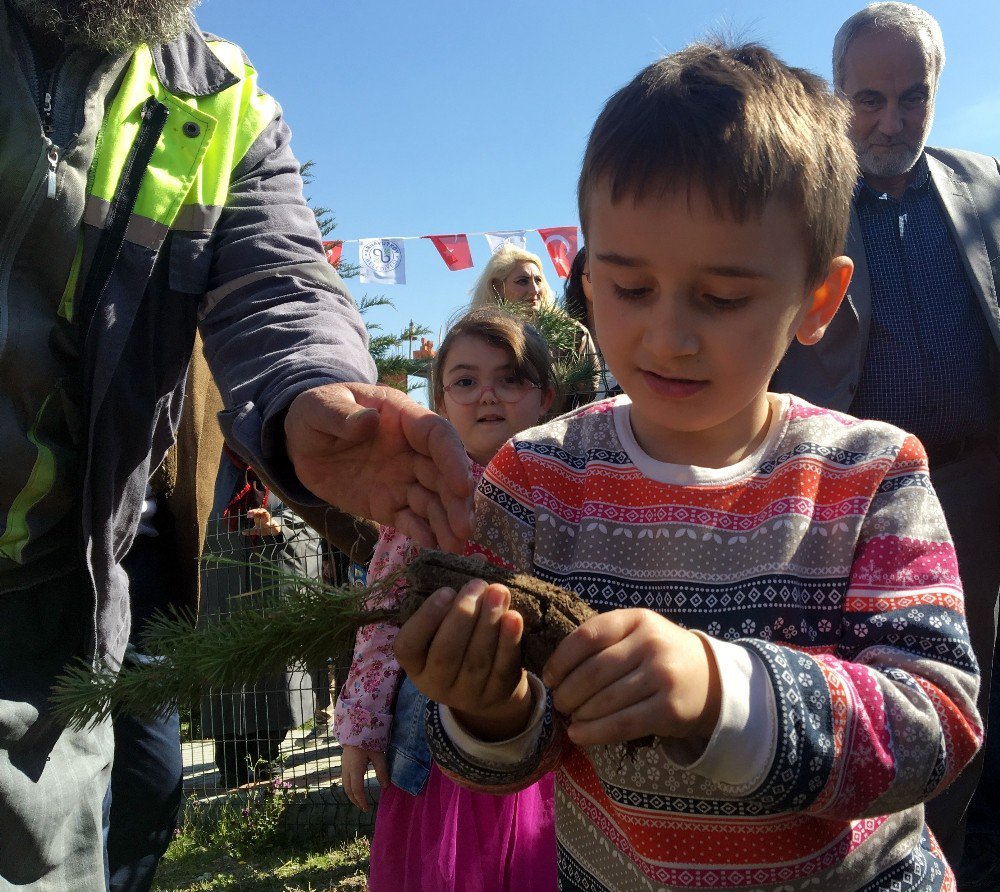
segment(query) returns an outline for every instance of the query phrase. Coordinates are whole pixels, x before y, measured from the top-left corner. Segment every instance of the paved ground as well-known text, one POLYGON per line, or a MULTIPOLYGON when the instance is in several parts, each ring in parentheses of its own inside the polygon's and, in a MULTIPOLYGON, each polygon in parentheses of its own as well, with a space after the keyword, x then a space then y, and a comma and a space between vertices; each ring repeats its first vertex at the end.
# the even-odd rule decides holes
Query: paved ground
MULTIPOLYGON (((323 727, 318 726, 308 731, 296 730, 289 733, 282 745, 275 778, 288 782, 293 790, 306 795, 297 798, 291 821, 303 829, 325 828, 330 831, 365 830, 374 824, 374 810, 364 814, 347 800, 340 782, 341 746, 323 727)), ((184 796, 204 804, 224 801, 228 798, 244 796, 256 788, 274 782, 269 780, 231 790, 222 785, 214 759, 214 746, 211 738, 182 743, 184 771, 184 796)), ((378 799, 378 785, 370 774, 367 785, 374 804, 378 799)))

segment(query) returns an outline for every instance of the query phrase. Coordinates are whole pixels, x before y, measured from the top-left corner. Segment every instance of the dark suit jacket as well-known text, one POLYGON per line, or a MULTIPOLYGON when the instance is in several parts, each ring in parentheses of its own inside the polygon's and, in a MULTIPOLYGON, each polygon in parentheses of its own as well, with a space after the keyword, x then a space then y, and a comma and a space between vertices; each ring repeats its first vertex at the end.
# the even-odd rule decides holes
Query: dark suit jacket
MULTIPOLYGON (((1000 307, 997 302, 1000 280, 1000 166, 995 158, 974 153, 927 147, 926 152, 932 186, 942 205, 950 228, 962 255, 966 274, 989 325, 995 345, 994 368, 1000 347, 1000 307)), ((845 300, 821 341, 808 348, 794 341, 776 372, 770 388, 775 391, 795 393, 816 404, 844 411, 848 410, 858 383, 866 355, 871 315, 871 288, 863 241, 857 216, 853 206, 845 253, 854 260, 855 271, 845 300)))

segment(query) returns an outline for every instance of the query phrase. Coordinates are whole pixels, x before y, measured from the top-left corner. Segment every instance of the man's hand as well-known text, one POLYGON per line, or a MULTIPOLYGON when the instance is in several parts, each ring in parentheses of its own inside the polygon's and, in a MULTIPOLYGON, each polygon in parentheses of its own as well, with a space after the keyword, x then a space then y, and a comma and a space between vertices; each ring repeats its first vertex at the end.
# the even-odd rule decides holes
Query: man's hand
POLYGON ((472 579, 457 594, 447 587, 437 590, 401 628, 394 642, 395 655, 412 682, 429 699, 450 707, 461 725, 476 738, 488 741, 503 740, 517 735, 527 726, 533 706, 530 687, 520 663, 520 641, 524 626, 521 616, 510 609, 510 592, 505 586, 472 579))
POLYGON ((552 691, 554 708, 572 719, 567 733, 579 745, 620 743, 647 736, 709 739, 718 720, 721 701, 721 686, 714 658, 704 639, 651 611, 642 609, 623 609, 606 612, 585 622, 562 641, 544 667, 543 680, 552 691))
POLYGON ((371 811, 371 805, 364 782, 370 763, 374 769, 377 781, 382 789, 390 784, 388 765, 385 753, 349 745, 343 747, 341 766, 341 776, 343 788, 349 800, 363 812, 371 811))
POLYGON ((392 525, 421 545, 461 552, 472 531, 471 506, 472 486, 467 455, 455 430, 447 421, 413 401, 400 391, 382 386, 351 383, 326 385, 303 392, 290 404, 285 421, 286 450, 300 482, 319 498, 346 511, 392 525))

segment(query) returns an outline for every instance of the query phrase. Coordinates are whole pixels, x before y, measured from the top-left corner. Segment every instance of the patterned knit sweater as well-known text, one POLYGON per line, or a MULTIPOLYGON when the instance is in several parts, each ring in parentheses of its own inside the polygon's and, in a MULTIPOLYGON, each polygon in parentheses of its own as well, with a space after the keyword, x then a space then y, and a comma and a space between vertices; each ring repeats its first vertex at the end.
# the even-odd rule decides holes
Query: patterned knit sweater
POLYGON ((772 396, 772 421, 763 445, 739 464, 717 470, 664 464, 643 453, 631 432, 627 395, 586 407, 521 435, 502 449, 488 468, 478 490, 476 540, 494 558, 576 591, 599 610, 644 606, 707 636, 723 680, 720 722, 707 746, 662 739, 633 753, 621 745, 580 748, 570 742, 544 693, 526 732, 512 740, 492 745, 471 739, 443 706, 428 708, 428 731, 435 757, 444 769, 471 786, 499 791, 525 785, 555 765, 561 890, 809 889, 819 891, 954 889, 954 879, 924 823, 922 803, 948 784, 974 753, 983 736, 974 704, 978 678, 966 628, 955 554, 929 478, 924 450, 914 437, 884 423, 858 420, 785 396, 772 396))

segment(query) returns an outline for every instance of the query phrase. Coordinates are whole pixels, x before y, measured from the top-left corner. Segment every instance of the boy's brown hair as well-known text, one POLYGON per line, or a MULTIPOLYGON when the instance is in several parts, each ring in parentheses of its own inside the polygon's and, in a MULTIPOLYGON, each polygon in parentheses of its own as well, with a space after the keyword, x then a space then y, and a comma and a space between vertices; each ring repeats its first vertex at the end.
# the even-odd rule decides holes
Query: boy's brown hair
POLYGON ((808 255, 808 279, 811 285, 825 277, 832 259, 842 253, 848 224, 850 201, 857 174, 856 156, 847 135, 849 110, 820 77, 803 69, 789 67, 765 47, 753 43, 730 47, 715 43, 695 44, 651 64, 608 100, 590 134, 579 181, 578 195, 580 219, 587 232, 589 199, 600 182, 608 185, 613 203, 627 197, 634 201, 696 186, 704 187, 717 211, 730 213, 738 222, 760 213, 771 199, 783 200, 802 215, 808 255))
POLYGON ((477 338, 503 350, 510 356, 513 374, 519 378, 528 380, 540 386, 543 392, 556 390, 556 382, 549 349, 543 338, 532 325, 495 306, 468 311, 451 325, 434 359, 432 371, 433 405, 439 410, 444 398, 443 376, 449 351, 458 338, 464 336, 477 338))

